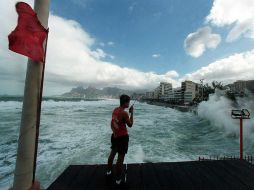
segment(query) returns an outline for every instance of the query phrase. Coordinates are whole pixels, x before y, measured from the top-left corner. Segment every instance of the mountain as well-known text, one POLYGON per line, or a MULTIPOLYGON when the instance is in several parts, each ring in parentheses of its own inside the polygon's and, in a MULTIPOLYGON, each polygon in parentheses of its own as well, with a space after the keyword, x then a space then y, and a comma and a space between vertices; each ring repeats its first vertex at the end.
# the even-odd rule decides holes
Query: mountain
MULTIPOLYGON (((63 97, 72 98, 85 98, 89 99, 106 98, 120 98, 118 97, 122 94, 126 94, 130 96, 133 94, 137 93, 136 91, 134 92, 135 91, 121 89, 114 87, 106 87, 102 89, 98 89, 94 87, 90 86, 84 89, 83 87, 79 86, 80 87, 72 88, 73 89, 69 92, 65 93, 62 95, 63 97)), ((141 92, 140 90, 139 92, 141 92)))

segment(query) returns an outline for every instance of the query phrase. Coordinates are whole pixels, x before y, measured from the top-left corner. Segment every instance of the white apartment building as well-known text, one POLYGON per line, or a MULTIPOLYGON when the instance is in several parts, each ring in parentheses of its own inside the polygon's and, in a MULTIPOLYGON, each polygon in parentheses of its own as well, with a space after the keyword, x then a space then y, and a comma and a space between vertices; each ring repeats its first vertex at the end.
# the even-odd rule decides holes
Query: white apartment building
POLYGON ((169 100, 173 100, 179 102, 183 100, 183 92, 181 87, 177 87, 179 88, 174 88, 173 91, 173 95, 172 99, 169 100))
POLYGON ((254 92, 254 80, 250 80, 246 81, 242 80, 239 80, 235 82, 231 85, 231 90, 235 93, 243 93, 247 91, 245 90, 252 92, 254 92))
POLYGON ((182 81, 182 86, 177 88, 172 89, 172 84, 170 83, 164 82, 160 82, 160 85, 152 92, 147 92, 146 94, 146 98, 154 97, 152 98, 155 99, 160 99, 168 101, 174 101, 188 103, 192 102, 195 97, 199 96, 199 93, 200 89, 199 85, 191 81, 184 81, 183 83, 182 81))
POLYGON ((245 91, 246 87, 246 81, 240 80, 239 80, 233 83, 233 91, 236 92, 240 93, 245 91))
POLYGON ((152 98, 156 99, 159 99, 160 90, 160 86, 156 87, 158 88, 155 88, 154 93, 154 97, 152 98))
POLYGON ((246 83, 246 87, 248 91, 254 93, 254 80, 248 80, 246 83))
POLYGON ((171 97, 173 93, 172 92, 172 84, 167 82, 160 82, 159 91, 159 98, 165 100, 169 100, 171 97))
POLYGON ((192 102, 193 100, 196 96, 198 89, 198 85, 195 83, 191 81, 186 81, 182 82, 183 100, 186 103, 192 102))
POLYGON ((154 97, 154 92, 146 92, 145 98, 146 97, 148 99, 153 99, 154 97))

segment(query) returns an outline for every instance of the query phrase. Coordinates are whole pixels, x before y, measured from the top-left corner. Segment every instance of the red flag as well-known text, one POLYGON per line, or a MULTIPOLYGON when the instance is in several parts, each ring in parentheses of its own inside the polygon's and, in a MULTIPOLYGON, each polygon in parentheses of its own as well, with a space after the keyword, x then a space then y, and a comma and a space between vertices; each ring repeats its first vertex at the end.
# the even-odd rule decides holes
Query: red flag
POLYGON ((18 2, 16 5, 16 10, 18 14, 18 24, 15 29, 15 30, 10 33, 8 37, 9 41, 9 49, 15 52, 29 57, 35 61, 43 61, 44 55, 43 43, 47 35, 47 31, 41 24, 37 17, 37 15, 31 7, 26 3, 22 2, 18 2))

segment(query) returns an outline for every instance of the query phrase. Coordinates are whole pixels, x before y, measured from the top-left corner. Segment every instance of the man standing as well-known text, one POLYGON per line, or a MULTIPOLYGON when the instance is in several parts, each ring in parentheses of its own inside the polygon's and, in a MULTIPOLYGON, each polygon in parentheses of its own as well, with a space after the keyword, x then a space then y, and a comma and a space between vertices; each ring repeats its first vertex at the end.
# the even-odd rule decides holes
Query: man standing
POLYGON ((129 110, 130 115, 124 110, 129 107, 130 99, 131 98, 127 95, 121 95, 120 98, 120 106, 115 108, 112 113, 111 128, 113 133, 111 137, 111 152, 108 158, 108 163, 107 176, 111 176, 112 174, 112 167, 114 158, 117 152, 118 156, 116 166, 116 185, 120 185, 122 183, 121 180, 122 175, 123 171, 123 165, 125 154, 127 153, 128 149, 129 135, 126 126, 127 123, 128 127, 132 127, 133 123, 133 111, 134 109, 132 105, 129 110))

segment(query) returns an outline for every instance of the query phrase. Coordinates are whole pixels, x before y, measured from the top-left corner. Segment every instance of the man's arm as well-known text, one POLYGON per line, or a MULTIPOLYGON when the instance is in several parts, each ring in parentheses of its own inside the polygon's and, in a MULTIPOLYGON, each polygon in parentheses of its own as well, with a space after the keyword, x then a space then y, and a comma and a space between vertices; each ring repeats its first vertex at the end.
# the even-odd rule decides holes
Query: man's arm
POLYGON ((111 123, 111 128, 113 133, 116 138, 116 135, 117 137, 116 132, 119 128, 117 124, 115 123, 116 122, 112 120, 111 123))
POLYGON ((132 127, 133 123, 133 112, 130 113, 130 118, 128 113, 124 111, 123 113, 124 119, 126 123, 128 126, 128 127, 132 127))

